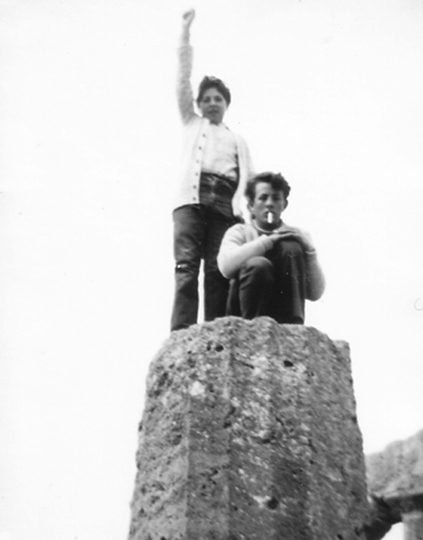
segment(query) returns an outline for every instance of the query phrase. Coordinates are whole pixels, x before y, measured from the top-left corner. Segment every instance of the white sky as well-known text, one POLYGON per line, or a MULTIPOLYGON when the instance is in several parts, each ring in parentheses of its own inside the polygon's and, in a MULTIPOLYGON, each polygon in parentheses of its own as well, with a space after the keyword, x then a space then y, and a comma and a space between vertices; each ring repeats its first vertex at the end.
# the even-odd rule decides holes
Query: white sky
MULTIPOLYGON (((233 100, 226 123, 244 135, 250 145, 257 170, 281 170, 293 187, 285 220, 312 232, 329 283, 324 298, 308 307, 307 324, 350 344, 358 411, 366 452, 378 451, 394 440, 406 438, 422 428, 423 278, 422 208, 423 196, 423 3, 419 0, 198 0, 191 3, 168 0, 0 0, 0 163, 1 183, 0 264, 2 377, 0 383, 2 445, 0 449, 0 540, 110 540, 127 536, 134 478, 137 426, 143 407, 145 376, 150 361, 168 335, 173 286, 171 208, 178 161, 180 135, 174 90, 176 48, 182 10, 193 5, 198 9, 191 38, 195 47, 194 86, 206 73, 221 76, 232 90, 233 100)), ((399 528, 389 538, 402 538, 399 528)))

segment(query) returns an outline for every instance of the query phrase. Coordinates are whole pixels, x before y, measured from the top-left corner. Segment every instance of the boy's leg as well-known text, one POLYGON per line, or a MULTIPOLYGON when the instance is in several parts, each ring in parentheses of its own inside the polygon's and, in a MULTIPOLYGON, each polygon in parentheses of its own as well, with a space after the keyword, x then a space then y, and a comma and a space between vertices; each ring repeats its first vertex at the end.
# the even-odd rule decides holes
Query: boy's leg
POLYGON ((217 265, 217 257, 223 237, 226 231, 233 223, 233 219, 227 217, 211 208, 206 208, 207 222, 205 237, 204 254, 204 300, 205 320, 209 321, 226 315, 226 309, 229 287, 229 282, 220 272, 217 265))
POLYGON ((276 290, 275 307, 275 318, 279 323, 298 324, 304 324, 305 316, 306 269, 305 264, 305 257, 302 248, 298 242, 294 240, 280 240, 267 255, 273 263, 275 267, 275 286, 276 290))
POLYGON ((199 205, 185 205, 173 211, 174 229, 175 284, 175 294, 171 320, 171 331, 187 327, 197 322, 198 306, 198 276, 203 250, 205 223, 204 209, 199 205))
POLYGON ((239 300, 241 315, 243 318, 250 319, 261 316, 269 316, 273 317, 272 302, 275 292, 274 268, 272 262, 265 257, 253 257, 246 263, 240 271, 237 279, 239 300))

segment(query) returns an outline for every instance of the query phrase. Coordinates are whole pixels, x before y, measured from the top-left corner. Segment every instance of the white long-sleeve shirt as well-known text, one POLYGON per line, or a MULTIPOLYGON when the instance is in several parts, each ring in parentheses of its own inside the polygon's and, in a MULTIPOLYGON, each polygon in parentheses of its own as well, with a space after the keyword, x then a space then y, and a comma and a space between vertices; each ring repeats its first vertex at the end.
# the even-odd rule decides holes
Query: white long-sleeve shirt
MULTIPOLYGON (((182 151, 178 186, 176 190, 174 204, 175 208, 188 204, 199 204, 199 196, 200 177, 204 160, 204 154, 207 139, 212 137, 211 132, 212 128, 208 119, 200 116, 195 112, 193 103, 194 99, 190 80, 192 69, 192 60, 193 52, 187 36, 183 37, 182 42, 178 50, 179 58, 177 85, 177 92, 178 104, 183 126, 182 151)), ((241 211, 240 204, 247 180, 253 173, 252 161, 248 147, 244 139, 238 134, 231 131, 234 137, 238 164, 238 186, 232 201, 233 210, 235 215, 240 215, 241 211)))

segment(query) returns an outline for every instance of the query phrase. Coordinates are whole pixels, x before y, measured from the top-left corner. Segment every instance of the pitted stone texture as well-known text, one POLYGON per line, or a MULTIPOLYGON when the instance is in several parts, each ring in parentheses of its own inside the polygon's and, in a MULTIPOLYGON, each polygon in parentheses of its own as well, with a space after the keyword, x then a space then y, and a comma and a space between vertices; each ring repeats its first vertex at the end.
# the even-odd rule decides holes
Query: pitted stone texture
POLYGON ((363 538, 361 530, 367 509, 364 461, 361 436, 357 423, 348 347, 345 343, 332 341, 314 328, 279 324, 267 317, 249 321, 232 317, 173 333, 151 364, 147 382, 147 393, 137 458, 138 471, 132 504, 130 540, 308 540, 314 539, 355 540, 363 538))

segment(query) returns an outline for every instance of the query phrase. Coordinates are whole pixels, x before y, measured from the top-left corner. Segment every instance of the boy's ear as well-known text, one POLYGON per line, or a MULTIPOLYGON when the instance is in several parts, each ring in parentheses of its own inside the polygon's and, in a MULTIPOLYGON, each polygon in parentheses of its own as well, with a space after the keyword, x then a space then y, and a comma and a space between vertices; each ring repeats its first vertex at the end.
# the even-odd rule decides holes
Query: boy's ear
POLYGON ((252 202, 249 198, 247 201, 247 208, 251 215, 251 218, 255 219, 253 218, 255 217, 253 213, 252 202))

